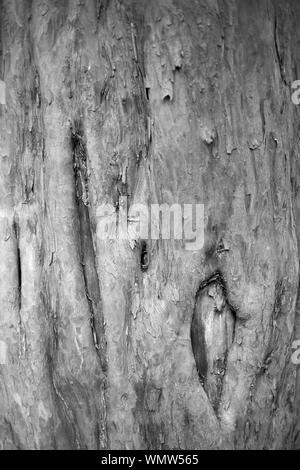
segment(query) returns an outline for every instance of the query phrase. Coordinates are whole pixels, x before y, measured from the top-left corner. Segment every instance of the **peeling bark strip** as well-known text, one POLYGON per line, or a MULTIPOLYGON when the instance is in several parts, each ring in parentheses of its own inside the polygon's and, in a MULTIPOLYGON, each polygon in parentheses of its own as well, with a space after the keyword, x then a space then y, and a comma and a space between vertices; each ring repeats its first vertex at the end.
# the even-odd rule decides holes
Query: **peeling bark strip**
POLYGON ((292 359, 300 332, 299 269, 300 224, 300 112, 293 86, 300 78, 300 4, 299 0, 249 1, 124 0, 38 1, 0 0, 0 449, 229 449, 300 449, 300 375, 292 359), (101 238, 98 211, 104 204, 111 209, 107 217, 120 223, 125 196, 129 206, 202 204, 205 208, 204 249, 186 250, 180 240, 148 240, 140 235, 139 243, 101 238))

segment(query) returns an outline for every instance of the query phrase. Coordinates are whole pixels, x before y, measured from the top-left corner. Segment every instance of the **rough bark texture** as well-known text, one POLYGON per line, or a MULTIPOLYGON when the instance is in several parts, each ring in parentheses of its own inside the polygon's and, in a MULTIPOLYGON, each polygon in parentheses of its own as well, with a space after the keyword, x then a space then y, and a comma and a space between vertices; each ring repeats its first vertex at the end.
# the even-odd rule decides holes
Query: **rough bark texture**
POLYGON ((2 448, 109 448, 114 449, 291 448, 300 446, 298 413, 300 384, 291 356, 291 342, 300 336, 299 308, 300 178, 299 147, 300 110, 291 101, 291 82, 300 78, 300 5, 298 0, 99 0, 1 0, 0 5, 0 79, 6 84, 6 104, 0 104, 0 334, 2 363, 0 367, 0 441, 2 448), (187 251, 179 242, 159 240, 131 246, 127 241, 103 241, 97 235, 97 207, 104 202, 112 203, 118 213, 120 196, 129 196, 129 203, 205 203, 205 246, 198 252, 187 251))

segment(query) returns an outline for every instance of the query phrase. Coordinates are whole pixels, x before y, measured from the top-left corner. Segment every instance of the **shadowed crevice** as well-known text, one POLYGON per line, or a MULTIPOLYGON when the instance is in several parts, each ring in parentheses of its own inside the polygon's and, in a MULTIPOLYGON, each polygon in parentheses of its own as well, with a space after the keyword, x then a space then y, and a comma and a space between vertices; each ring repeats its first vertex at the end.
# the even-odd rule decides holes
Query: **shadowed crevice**
POLYGON ((84 285, 85 293, 90 313, 90 321, 91 329, 94 345, 101 362, 102 370, 106 371, 106 350, 104 326, 101 304, 101 300, 98 276, 96 266, 96 259, 93 242, 90 217, 88 208, 89 204, 88 176, 87 169, 87 152, 82 122, 76 120, 71 130, 71 139, 73 159, 77 208, 80 227, 79 232, 80 256, 84 285))

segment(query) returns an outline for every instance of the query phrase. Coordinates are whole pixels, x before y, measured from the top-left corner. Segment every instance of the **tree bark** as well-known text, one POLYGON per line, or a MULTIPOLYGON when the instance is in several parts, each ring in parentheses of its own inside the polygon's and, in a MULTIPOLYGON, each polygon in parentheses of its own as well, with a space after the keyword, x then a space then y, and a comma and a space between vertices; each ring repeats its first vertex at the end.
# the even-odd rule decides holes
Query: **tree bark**
POLYGON ((299 109, 291 100, 291 83, 300 77, 300 3, 296 0, 241 0, 0 0, 0 81, 6 92, 0 108, 0 440, 3 449, 191 449, 226 448, 267 449, 300 447, 299 402, 300 380, 291 358, 293 340, 300 339, 299 307, 300 178, 299 109), (205 241, 202 250, 189 251, 177 240, 145 240, 134 245, 125 240, 103 240, 98 235, 98 208, 105 203, 112 205, 117 216, 124 196, 129 203, 205 204, 205 241))

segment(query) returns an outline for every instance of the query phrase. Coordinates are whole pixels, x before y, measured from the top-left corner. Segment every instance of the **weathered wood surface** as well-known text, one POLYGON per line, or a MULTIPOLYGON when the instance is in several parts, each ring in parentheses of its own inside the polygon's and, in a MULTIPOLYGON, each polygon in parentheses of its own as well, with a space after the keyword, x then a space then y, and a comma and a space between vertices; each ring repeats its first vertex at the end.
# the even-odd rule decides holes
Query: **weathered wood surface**
POLYGON ((297 368, 291 363, 291 343, 299 334, 299 263, 300 221, 299 108, 291 102, 291 83, 300 77, 300 3, 296 0, 273 1, 193 0, 81 0, 1 0, 0 5, 0 78, 6 85, 6 104, 0 104, 0 332, 1 349, 0 382, 0 443, 3 448, 109 448, 116 449, 289 448, 297 446, 300 384, 297 391, 297 368), (205 246, 198 252, 187 251, 174 241, 147 241, 145 247, 150 264, 141 270, 141 244, 132 247, 127 241, 104 241, 97 237, 97 209, 103 202, 113 204, 117 212, 120 197, 129 196, 129 203, 205 203, 205 246))

